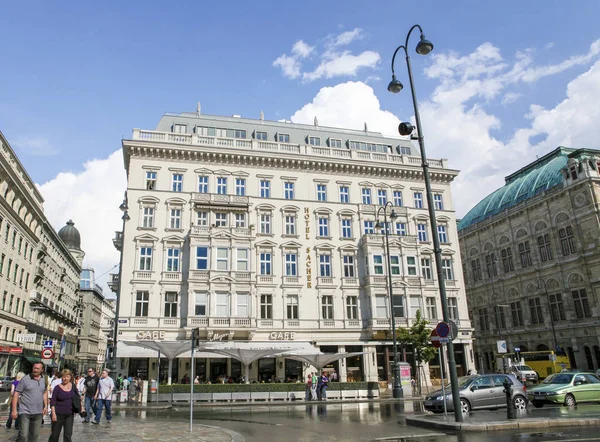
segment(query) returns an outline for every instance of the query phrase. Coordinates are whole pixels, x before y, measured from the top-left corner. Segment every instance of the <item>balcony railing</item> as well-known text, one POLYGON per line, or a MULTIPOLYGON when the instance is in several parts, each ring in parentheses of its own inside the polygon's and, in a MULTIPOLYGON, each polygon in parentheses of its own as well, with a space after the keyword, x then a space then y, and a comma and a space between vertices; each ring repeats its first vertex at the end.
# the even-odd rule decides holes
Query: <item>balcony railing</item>
POLYGON ((231 234, 237 237, 250 237, 252 233, 250 228, 232 227, 231 228, 225 227, 196 226, 192 226, 190 231, 191 235, 202 236, 208 236, 221 232, 226 232, 231 234))
POLYGON ((153 272, 151 271, 134 271, 134 279, 139 280, 151 280, 152 278, 153 272))
POLYGON ((318 277, 317 280, 317 286, 327 286, 331 287, 335 285, 334 282, 334 278, 332 277, 318 277))
POLYGON ((245 196, 235 195, 220 194, 206 193, 193 193, 193 201, 197 203, 205 204, 218 205, 229 205, 244 206, 248 206, 249 202, 249 197, 245 196))
MULTIPOLYGON (((421 157, 343 149, 330 148, 325 146, 314 146, 298 144, 228 138, 201 135, 197 134, 181 134, 175 133, 133 129, 133 140, 140 140, 155 142, 212 147, 224 147, 252 151, 275 152, 308 155, 346 160, 367 161, 392 164, 417 166, 421 166, 421 157)), ((445 160, 427 159, 430 167, 446 167, 445 160)))
POLYGON ((182 273, 180 272, 162 272, 161 278, 162 280, 178 282, 182 280, 182 273))
MULTIPOLYGON (((384 244, 385 236, 384 234, 376 234, 364 234, 361 239, 361 243, 364 245, 376 245, 380 246, 384 244)), ((414 235, 403 235, 389 234, 389 241, 398 240, 402 243, 409 245, 417 244, 418 240, 418 237, 414 235)))
POLYGON ((346 288, 347 287, 357 287, 359 286, 359 282, 358 278, 352 277, 343 277, 342 280, 342 287, 346 288))
POLYGON ((120 252, 122 250, 123 240, 123 232, 119 231, 115 231, 115 236, 113 239, 113 244, 116 249, 120 252))

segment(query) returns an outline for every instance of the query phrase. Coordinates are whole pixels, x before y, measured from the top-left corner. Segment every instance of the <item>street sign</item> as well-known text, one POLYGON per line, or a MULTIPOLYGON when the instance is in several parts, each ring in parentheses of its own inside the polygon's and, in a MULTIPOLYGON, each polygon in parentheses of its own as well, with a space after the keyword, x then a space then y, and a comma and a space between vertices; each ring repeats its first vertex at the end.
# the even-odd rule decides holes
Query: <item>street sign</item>
POLYGON ((119 318, 118 323, 127 323, 127 319, 120 319, 119 318))
POLYGON ((35 342, 37 334, 36 336, 35 332, 34 334, 20 334, 16 337, 16 341, 19 342, 29 342, 27 343, 35 342))
POLYGON ((436 330, 435 329, 431 331, 430 339, 434 348, 439 348, 443 345, 442 344, 438 335, 437 334, 436 330))
POLYGON ((54 357, 54 353, 52 349, 46 348, 41 353, 42 360, 43 359, 51 359, 54 357))
POLYGON ((21 347, 11 347, 10 349, 10 353, 15 354, 22 354, 23 352, 23 348, 21 347))
POLYGON ((450 340, 450 338, 439 338, 440 345, 441 344, 448 344, 450 340))
POLYGON ((521 347, 514 347, 514 351, 515 353, 519 353, 521 351, 520 348, 521 347))
POLYGON ((507 353, 507 345, 505 340, 498 340, 497 343, 497 351, 499 354, 502 353, 507 353))
POLYGON ((450 336, 451 340, 455 340, 457 337, 459 332, 457 324, 453 321, 449 321, 449 323, 451 330, 450 336))
POLYGON ((52 348, 53 346, 53 341, 51 340, 45 340, 43 344, 43 347, 46 348, 52 348))
POLYGON ((444 322, 439 322, 436 327, 437 336, 441 338, 447 338, 450 334, 450 327, 448 323, 444 322))

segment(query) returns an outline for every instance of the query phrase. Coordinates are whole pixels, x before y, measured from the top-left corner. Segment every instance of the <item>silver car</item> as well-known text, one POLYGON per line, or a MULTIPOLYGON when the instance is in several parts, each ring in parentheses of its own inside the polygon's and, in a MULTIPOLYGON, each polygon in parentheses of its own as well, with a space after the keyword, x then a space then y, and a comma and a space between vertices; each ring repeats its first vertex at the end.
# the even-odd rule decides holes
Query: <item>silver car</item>
MULTIPOLYGON (((466 376, 458 379, 460 396, 461 408, 464 414, 476 409, 494 409, 506 407, 506 396, 504 392, 504 382, 507 378, 512 386, 512 393, 511 398, 516 409, 523 410, 527 407, 528 402, 526 388, 513 374, 482 374, 484 375, 466 376)), ((444 408, 444 397, 441 389, 432 393, 427 395, 424 402, 424 408, 429 411, 436 412, 443 412, 444 408)), ((446 404, 448 412, 454 410, 450 386, 449 383, 446 388, 446 404)))

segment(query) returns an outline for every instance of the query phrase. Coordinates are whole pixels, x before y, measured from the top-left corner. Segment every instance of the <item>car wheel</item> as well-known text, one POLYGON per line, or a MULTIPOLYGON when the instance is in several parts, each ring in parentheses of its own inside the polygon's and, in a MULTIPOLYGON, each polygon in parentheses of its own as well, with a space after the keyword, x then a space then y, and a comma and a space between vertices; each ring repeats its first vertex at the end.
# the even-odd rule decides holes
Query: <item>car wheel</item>
POLYGON ((574 396, 571 394, 567 394, 565 398, 564 405, 570 407, 572 407, 576 405, 576 401, 574 396))
POLYGON ((534 407, 538 408, 542 408, 544 405, 544 403, 542 402, 538 402, 534 401, 531 403, 535 406, 534 407))
POLYGON ((465 399, 463 399, 461 398, 460 402, 462 414, 468 414, 470 411, 471 407, 469 402, 465 399))
POLYGON ((525 410, 527 407, 527 403, 526 399, 522 396, 519 395, 514 397, 513 402, 514 406, 516 410, 525 410))

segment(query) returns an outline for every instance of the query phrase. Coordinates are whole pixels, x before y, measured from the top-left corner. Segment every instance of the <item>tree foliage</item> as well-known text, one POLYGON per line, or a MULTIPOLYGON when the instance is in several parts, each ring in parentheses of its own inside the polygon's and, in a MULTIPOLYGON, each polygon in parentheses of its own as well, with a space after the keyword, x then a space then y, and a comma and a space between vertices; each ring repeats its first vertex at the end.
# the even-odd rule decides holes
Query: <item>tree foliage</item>
POLYGON ((417 310, 416 315, 416 320, 411 327, 407 329, 400 327, 397 331, 397 342, 404 348, 412 348, 415 362, 420 366, 423 362, 427 363, 434 359, 438 350, 431 345, 430 336, 431 332, 429 328, 428 329, 429 322, 422 317, 420 310, 417 310))

